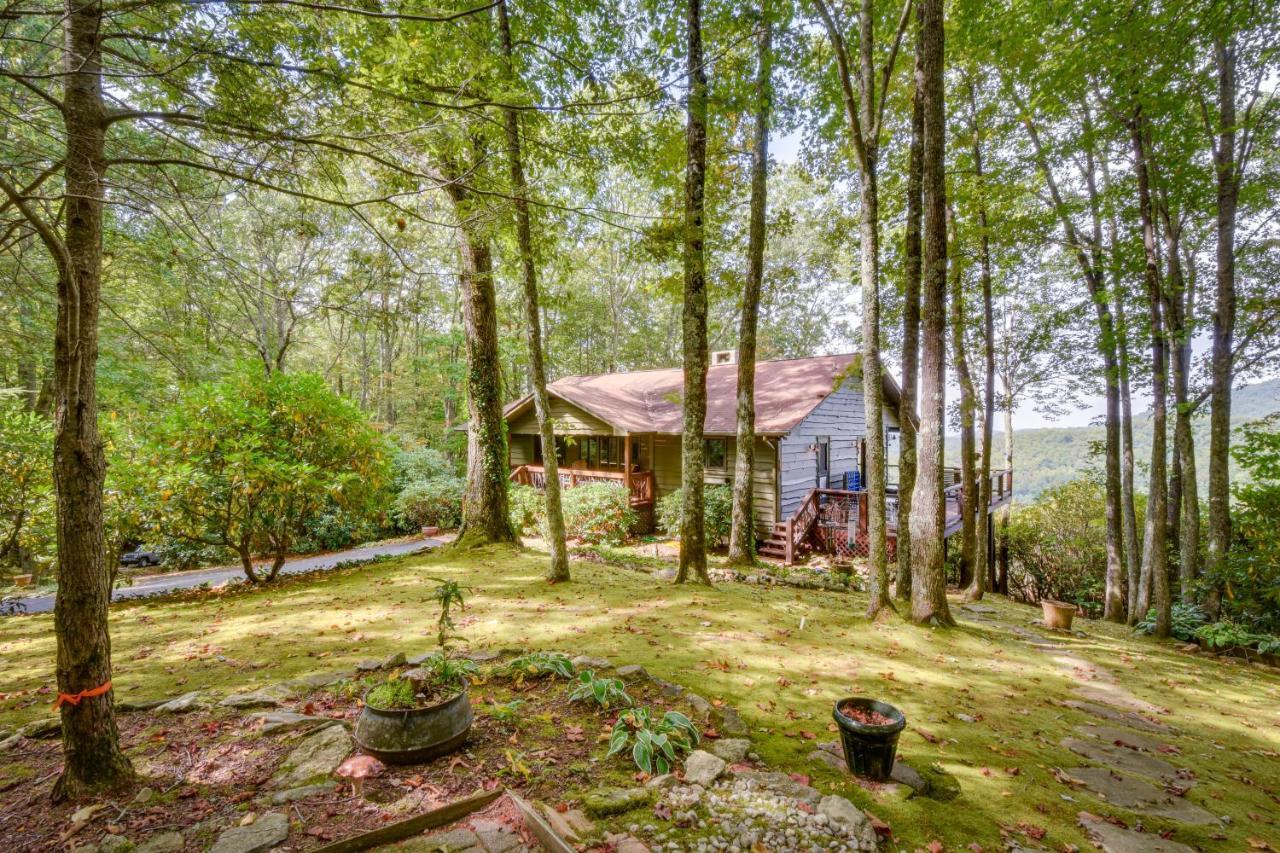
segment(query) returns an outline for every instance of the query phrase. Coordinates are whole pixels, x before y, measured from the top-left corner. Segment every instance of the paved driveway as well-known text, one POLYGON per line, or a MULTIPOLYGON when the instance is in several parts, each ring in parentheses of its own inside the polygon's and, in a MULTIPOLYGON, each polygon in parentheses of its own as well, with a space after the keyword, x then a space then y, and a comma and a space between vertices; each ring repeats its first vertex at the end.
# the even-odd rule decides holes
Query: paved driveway
MULTIPOLYGON (((112 601, 149 596, 174 590, 194 588, 206 584, 213 586, 228 580, 245 578, 241 566, 226 566, 135 577, 132 586, 119 587, 113 592, 112 601)), ((414 538, 375 543, 343 551, 308 557, 288 559, 281 569, 281 575, 334 568, 338 563, 369 559, 379 556, 396 556, 436 547, 443 544, 440 540, 427 538, 414 538)), ((25 606, 28 613, 51 612, 54 606, 54 595, 43 595, 18 600, 25 606)))

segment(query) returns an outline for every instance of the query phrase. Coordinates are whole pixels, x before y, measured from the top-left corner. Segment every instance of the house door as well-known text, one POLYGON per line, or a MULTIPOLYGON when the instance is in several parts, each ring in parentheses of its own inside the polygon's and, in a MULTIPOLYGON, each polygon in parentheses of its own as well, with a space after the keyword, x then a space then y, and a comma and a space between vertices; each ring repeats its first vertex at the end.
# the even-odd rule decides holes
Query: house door
POLYGON ((828 489, 830 457, 830 440, 828 436, 816 437, 816 488, 828 489))

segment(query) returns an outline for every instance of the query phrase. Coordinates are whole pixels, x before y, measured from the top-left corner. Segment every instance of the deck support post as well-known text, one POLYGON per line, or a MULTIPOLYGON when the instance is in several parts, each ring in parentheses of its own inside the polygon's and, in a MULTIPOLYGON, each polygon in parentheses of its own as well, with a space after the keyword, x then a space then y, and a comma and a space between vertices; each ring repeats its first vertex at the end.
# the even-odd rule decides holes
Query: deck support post
POLYGON ((631 437, 629 433, 624 436, 624 445, 623 464, 624 468, 623 475, 623 483, 628 495, 631 496, 631 470, 632 466, 631 445, 631 437))

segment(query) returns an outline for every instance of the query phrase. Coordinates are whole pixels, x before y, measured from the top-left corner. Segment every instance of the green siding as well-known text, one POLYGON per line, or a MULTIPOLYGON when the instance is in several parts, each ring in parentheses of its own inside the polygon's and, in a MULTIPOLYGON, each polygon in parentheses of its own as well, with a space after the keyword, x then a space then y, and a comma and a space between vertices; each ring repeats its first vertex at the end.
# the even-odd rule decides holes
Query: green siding
MULTIPOLYGON (((611 425, 580 408, 557 397, 551 397, 549 401, 551 415, 554 422, 554 430, 557 435, 612 435, 617 434, 611 425)), ((513 434, 522 434, 535 435, 539 432, 534 408, 530 405, 526 410, 509 421, 509 432, 513 434)))
MULTIPOLYGON (((753 501, 753 512, 758 530, 764 533, 771 531, 778 520, 777 512, 776 452, 772 446, 762 438, 757 438, 755 446, 753 501)), ((681 437, 672 435, 655 435, 653 456, 657 495, 659 499, 681 487, 681 437)), ((724 469, 708 469, 703 481, 708 484, 731 484, 736 457, 736 441, 730 437, 728 441, 728 458, 724 469)))

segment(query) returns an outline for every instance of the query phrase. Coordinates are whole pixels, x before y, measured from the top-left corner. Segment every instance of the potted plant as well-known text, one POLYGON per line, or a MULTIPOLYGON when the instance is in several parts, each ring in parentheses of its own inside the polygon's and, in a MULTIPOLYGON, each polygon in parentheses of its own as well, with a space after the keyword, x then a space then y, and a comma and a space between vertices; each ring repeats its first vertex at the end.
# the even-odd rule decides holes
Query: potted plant
POLYGON ((1043 598, 1041 602, 1045 627, 1060 630, 1070 630, 1077 606, 1074 604, 1043 598))
POLYGON ((905 725, 905 717, 900 710, 889 704, 866 698, 850 697, 836 701, 833 715, 839 729, 846 762, 851 772, 875 781, 883 781, 889 778, 895 762, 898 739, 905 725))
POLYGON ((419 763, 455 750, 465 741, 474 719, 468 693, 468 677, 478 671, 475 663, 466 659, 454 660, 446 656, 445 649, 455 626, 451 615, 453 605, 464 606, 462 589, 456 582, 437 579, 439 584, 432 597, 441 605, 437 623, 437 641, 440 648, 414 668, 395 675, 365 692, 362 710, 354 731, 355 740, 364 751, 389 764, 419 763))
POLYGON ((364 705, 354 731, 355 740, 364 751, 389 764, 409 764, 422 762, 450 752, 460 747, 467 737, 473 721, 473 713, 469 698, 467 676, 476 672, 476 665, 470 660, 451 660, 441 652, 435 652, 415 668, 394 676, 368 690, 364 697, 364 705))

